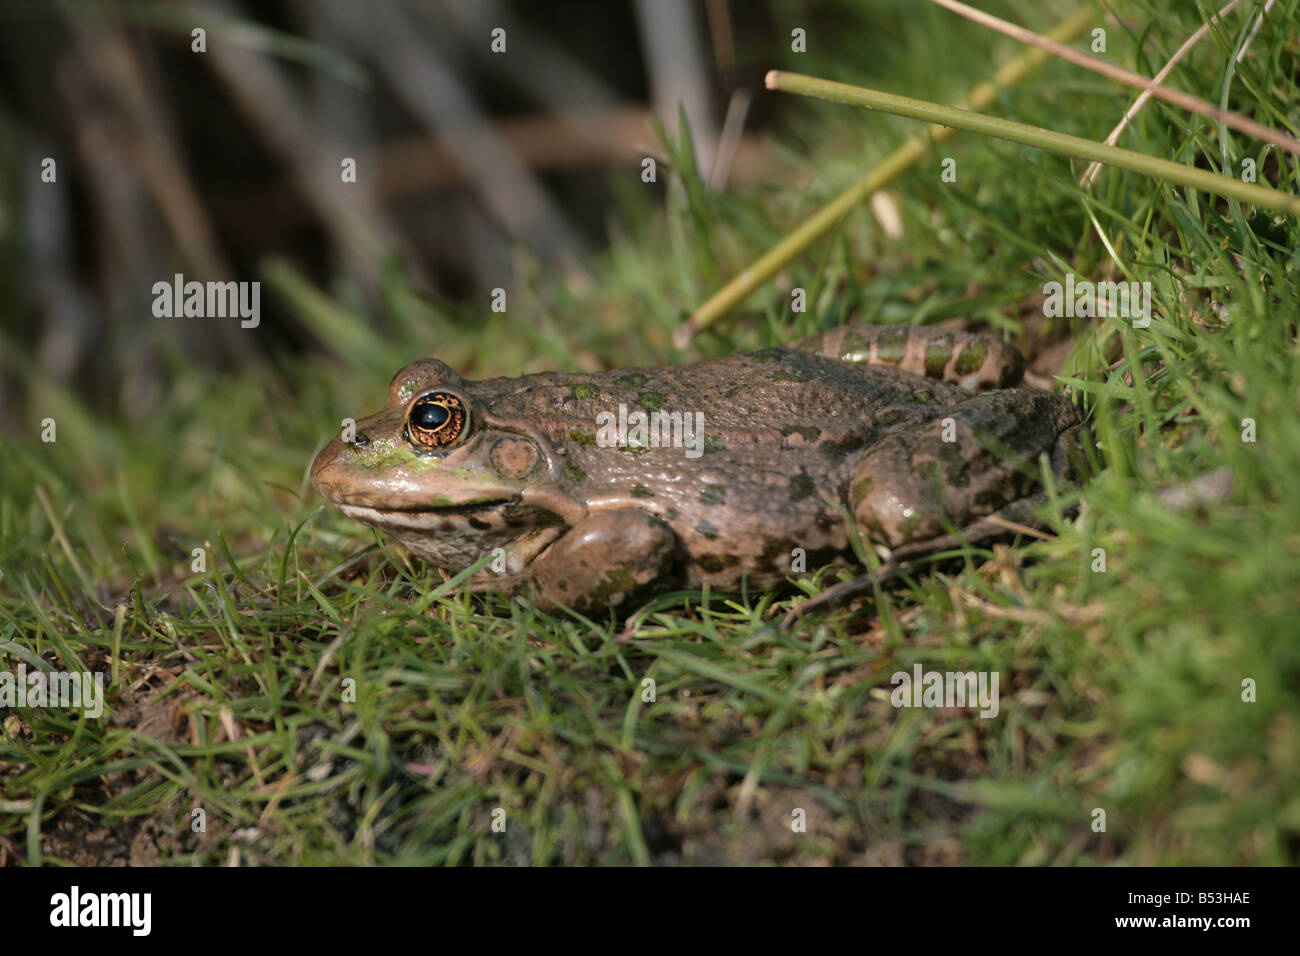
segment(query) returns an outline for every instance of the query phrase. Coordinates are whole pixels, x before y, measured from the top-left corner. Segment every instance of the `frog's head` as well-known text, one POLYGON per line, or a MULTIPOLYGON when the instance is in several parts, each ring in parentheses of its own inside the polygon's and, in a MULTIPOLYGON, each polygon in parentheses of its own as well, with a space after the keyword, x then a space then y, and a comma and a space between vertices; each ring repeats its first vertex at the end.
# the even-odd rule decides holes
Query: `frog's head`
POLYGON ((444 363, 429 358, 407 365, 391 381, 386 408, 347 427, 318 454, 310 473, 316 491, 354 519, 394 533, 404 541, 500 526, 503 516, 516 526, 520 505, 537 504, 537 495, 528 492, 551 486, 549 452, 537 436, 494 419, 485 407, 477 407, 465 382, 444 363))

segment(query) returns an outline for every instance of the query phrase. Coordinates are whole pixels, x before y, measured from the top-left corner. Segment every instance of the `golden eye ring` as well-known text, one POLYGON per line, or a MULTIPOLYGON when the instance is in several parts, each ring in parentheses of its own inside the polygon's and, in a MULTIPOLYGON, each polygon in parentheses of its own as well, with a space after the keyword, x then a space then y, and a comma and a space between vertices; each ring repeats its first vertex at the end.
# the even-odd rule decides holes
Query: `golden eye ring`
POLYGON ((453 444, 468 433, 470 421, 469 407, 460 396, 445 390, 434 390, 418 396, 411 402, 407 413, 405 430, 407 441, 418 448, 433 449, 444 448, 453 444))

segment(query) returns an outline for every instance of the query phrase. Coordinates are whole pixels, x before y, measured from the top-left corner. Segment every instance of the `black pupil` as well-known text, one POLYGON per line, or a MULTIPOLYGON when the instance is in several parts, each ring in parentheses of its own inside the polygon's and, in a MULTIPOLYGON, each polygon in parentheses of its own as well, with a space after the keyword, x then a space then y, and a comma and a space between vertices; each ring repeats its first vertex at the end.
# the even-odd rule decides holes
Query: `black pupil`
POLYGON ((435 430, 445 424, 451 416, 448 409, 441 405, 429 403, 417 406, 412 417, 413 422, 417 427, 428 430, 435 430))

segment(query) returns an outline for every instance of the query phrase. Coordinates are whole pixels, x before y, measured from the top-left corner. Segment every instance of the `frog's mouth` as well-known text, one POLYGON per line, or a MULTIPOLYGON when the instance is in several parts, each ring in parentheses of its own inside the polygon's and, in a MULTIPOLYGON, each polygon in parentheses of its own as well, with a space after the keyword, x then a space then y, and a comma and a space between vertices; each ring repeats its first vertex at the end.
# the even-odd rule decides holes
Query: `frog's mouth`
POLYGON ((346 516, 363 523, 385 527, 399 527, 415 529, 429 528, 437 524, 441 518, 476 515, 501 511, 515 502, 511 499, 494 499, 486 501, 440 506, 423 506, 407 508, 381 508, 341 503, 337 505, 346 516))

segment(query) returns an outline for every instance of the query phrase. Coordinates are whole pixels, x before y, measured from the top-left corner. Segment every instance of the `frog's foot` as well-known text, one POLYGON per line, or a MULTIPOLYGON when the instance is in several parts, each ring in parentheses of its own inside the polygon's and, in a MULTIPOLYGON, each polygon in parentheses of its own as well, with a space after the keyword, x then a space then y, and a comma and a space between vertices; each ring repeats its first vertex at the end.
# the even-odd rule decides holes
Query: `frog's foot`
POLYGON ((636 510, 596 511, 576 524, 531 563, 531 599, 538 608, 549 613, 564 607, 578 611, 601 610, 647 599, 654 591, 679 583, 682 551, 675 533, 659 517, 636 510))
POLYGON ((973 391, 1015 386, 1021 381, 1025 367, 1024 358, 1016 349, 994 336, 932 327, 856 325, 839 328, 792 343, 788 347, 851 363, 889 365, 914 374, 959 385, 973 391))
POLYGON ((1080 414, 1067 399, 1049 392, 1026 389, 1008 389, 974 396, 918 429, 894 431, 869 450, 855 468, 848 491, 855 522, 874 543, 894 549, 917 542, 930 542, 954 528, 966 528, 1040 489, 1040 456, 1046 452, 1052 472, 1064 476, 1071 475, 1070 450, 1075 446, 1080 414))
POLYGON ((889 562, 874 571, 834 585, 788 612, 781 622, 781 632, 788 632, 803 619, 859 596, 870 593, 919 567, 917 559, 970 545, 982 545, 1020 535, 1049 537, 1036 527, 1035 510, 1049 500, 1046 493, 1040 492, 1012 501, 997 512, 974 522, 957 534, 947 534, 895 548, 891 553, 889 562))
POLYGON ((820 613, 860 595, 870 592, 894 580, 912 566, 890 563, 868 573, 833 585, 789 611, 780 622, 781 633, 788 633, 801 621, 811 615, 820 613))

